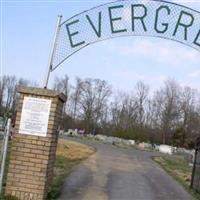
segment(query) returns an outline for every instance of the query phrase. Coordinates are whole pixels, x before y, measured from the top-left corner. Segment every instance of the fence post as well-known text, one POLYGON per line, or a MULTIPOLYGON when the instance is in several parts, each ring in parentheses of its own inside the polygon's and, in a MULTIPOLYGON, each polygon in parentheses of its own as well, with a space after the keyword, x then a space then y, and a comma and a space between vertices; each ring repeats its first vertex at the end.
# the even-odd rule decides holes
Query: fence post
POLYGON ((2 193, 3 179, 4 175, 5 165, 7 154, 8 142, 10 131, 11 123, 11 119, 8 119, 6 128, 5 132, 5 136, 3 137, 5 137, 2 150, 3 150, 2 155, 1 169, 0 174, 0 193, 2 193))
POLYGON ((200 175, 199 177, 200 173, 200 137, 198 137, 196 141, 195 148, 195 156, 193 168, 192 173, 191 182, 190 187, 195 190, 199 192, 200 192, 200 175))
POLYGON ((197 149, 195 149, 195 154, 193 166, 192 173, 191 182, 190 187, 193 188, 193 185, 195 173, 196 164, 197 154, 197 149))

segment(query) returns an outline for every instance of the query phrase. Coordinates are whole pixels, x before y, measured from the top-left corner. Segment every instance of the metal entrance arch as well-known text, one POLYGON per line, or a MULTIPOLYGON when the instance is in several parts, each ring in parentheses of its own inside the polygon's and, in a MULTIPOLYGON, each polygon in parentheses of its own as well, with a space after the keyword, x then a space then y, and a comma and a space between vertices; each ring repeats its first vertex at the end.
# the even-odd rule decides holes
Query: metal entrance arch
POLYGON ((49 60, 48 67, 44 82, 44 86, 46 89, 50 73, 71 56, 82 49, 94 43, 117 37, 130 36, 140 36, 157 37, 178 42, 191 47, 200 52, 200 12, 184 6, 172 2, 153 0, 121 0, 101 5, 76 15, 61 23, 61 16, 58 17, 57 25, 49 60))

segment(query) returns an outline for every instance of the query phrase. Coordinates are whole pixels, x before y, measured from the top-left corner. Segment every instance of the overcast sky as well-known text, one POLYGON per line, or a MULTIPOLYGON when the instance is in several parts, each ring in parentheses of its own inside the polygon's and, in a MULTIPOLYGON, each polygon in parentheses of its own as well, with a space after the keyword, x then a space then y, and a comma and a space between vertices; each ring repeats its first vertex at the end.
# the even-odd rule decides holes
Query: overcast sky
MULTIPOLYGON (((65 74, 68 75, 72 83, 77 75, 82 78, 92 77, 90 78, 98 78, 106 80, 110 83, 117 89, 132 90, 136 82, 141 80, 148 84, 154 89, 160 87, 167 78, 174 78, 182 85, 186 85, 195 88, 200 88, 200 52, 189 47, 173 41, 156 38, 142 37, 126 37, 124 38, 117 38, 100 42, 85 48, 71 57, 51 74, 50 85, 52 84, 55 76, 61 77, 65 74)), ((56 19, 58 14, 63 14, 63 21, 78 13, 108 1, 51 1, 16 1, 7 0, 1 2, 1 73, 5 74, 14 75, 37 82, 42 85, 47 65, 56 19)), ((191 1, 173 1, 191 8, 200 11, 200 1, 191 1)))

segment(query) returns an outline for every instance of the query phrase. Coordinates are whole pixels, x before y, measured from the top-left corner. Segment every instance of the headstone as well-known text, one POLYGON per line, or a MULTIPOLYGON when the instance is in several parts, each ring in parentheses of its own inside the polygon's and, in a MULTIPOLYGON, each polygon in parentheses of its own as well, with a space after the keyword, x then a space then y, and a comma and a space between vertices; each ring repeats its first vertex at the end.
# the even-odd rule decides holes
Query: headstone
POLYGON ((173 148, 171 146, 165 145, 160 145, 159 148, 159 152, 167 154, 172 155, 173 151, 173 148))

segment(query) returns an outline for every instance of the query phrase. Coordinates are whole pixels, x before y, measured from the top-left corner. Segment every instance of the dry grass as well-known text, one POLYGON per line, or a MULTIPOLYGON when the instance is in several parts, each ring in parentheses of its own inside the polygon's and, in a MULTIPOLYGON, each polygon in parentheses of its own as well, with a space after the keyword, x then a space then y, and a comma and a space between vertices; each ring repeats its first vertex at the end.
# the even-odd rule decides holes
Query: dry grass
POLYGON ((86 158, 92 154, 94 153, 94 148, 76 142, 63 139, 59 139, 58 143, 57 152, 57 156, 62 156, 68 159, 73 160, 81 160, 86 158))

